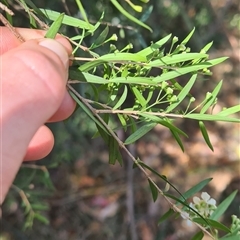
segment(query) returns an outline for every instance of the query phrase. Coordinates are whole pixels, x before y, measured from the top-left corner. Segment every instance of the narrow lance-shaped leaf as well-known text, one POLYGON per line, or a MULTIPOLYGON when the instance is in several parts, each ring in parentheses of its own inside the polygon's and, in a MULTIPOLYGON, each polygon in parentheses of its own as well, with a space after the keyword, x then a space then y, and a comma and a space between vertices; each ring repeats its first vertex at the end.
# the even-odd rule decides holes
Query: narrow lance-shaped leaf
POLYGON ((147 104, 145 99, 142 94, 136 87, 132 87, 132 90, 137 100, 138 100, 142 107, 146 107, 146 103, 147 104))
POLYGON ((222 85, 222 81, 220 81, 214 89, 209 98, 202 108, 200 112, 202 114, 206 112, 209 108, 209 107, 213 105, 218 94, 220 90, 222 85))
MULTIPOLYGON (((64 18, 63 19, 62 23, 69 26, 76 27, 83 29, 91 30, 95 27, 90 24, 86 23, 86 22, 76 18, 69 16, 65 14, 64 18)), ((61 14, 58 12, 46 9, 40 9, 45 16, 51 20, 55 21, 59 16, 61 14)))
POLYGON ((116 163, 117 157, 118 146, 114 138, 111 136, 109 139, 109 145, 108 143, 109 149, 109 164, 115 165, 114 164, 116 163))
POLYGON ((218 220, 224 213, 227 209, 234 199, 237 193, 237 189, 236 191, 232 192, 224 201, 219 204, 217 208, 212 214, 210 217, 210 218, 214 220, 218 220))
POLYGON ((205 52, 209 52, 208 51, 211 47, 213 43, 213 41, 209 43, 205 46, 204 46, 200 52, 207 53, 205 52))
POLYGON ((134 17, 130 14, 121 6, 117 0, 110 0, 115 7, 126 17, 137 24, 147 29, 152 32, 152 29, 148 26, 142 22, 138 20, 138 19, 134 17))
POLYGON ((236 106, 231 107, 224 110, 223 110, 216 115, 222 116, 226 116, 240 112, 240 105, 236 105, 236 106))
POLYGON ((81 14, 83 17, 83 18, 88 25, 90 29, 91 27, 91 26, 88 20, 87 15, 83 6, 81 2, 81 0, 75 0, 77 4, 81 14))
POLYGON ((44 216, 38 213, 34 213, 34 218, 35 218, 41 222, 47 225, 49 224, 49 220, 44 216))
POLYGON ((196 80, 197 76, 197 74, 194 74, 185 86, 186 87, 183 87, 181 91, 178 95, 177 97, 177 101, 173 103, 167 108, 166 113, 170 112, 176 108, 185 98, 189 93, 196 80))
POLYGON ((204 224, 207 222, 203 221, 206 220, 208 222, 209 226, 210 226, 217 229, 227 232, 231 232, 231 230, 226 226, 217 221, 210 219, 205 219, 203 220, 202 218, 194 218, 193 221, 200 224, 204 224))
POLYGON ((212 60, 210 60, 205 62, 190 66, 187 67, 177 68, 174 70, 170 71, 166 73, 164 73, 160 76, 154 78, 153 81, 160 83, 160 82, 172 79, 183 75, 189 73, 201 70, 205 68, 208 68, 218 64, 222 62, 228 58, 221 57, 223 58, 219 58, 212 60))
POLYGON ((232 235, 231 233, 231 235, 220 238, 219 240, 239 240, 239 235, 237 231, 235 234, 236 235, 232 235))
MULTIPOLYGON (((168 180, 166 176, 162 175, 161 175, 156 171, 154 170, 143 162, 139 160, 138 163, 140 165, 149 170, 164 181, 172 187, 181 197, 181 199, 184 199, 184 197, 178 189, 168 180)), ((165 194, 166 196, 166 193, 165 194)))
POLYGON ((107 25, 105 28, 100 34, 94 42, 90 48, 91 49, 92 49, 104 43, 105 40, 107 36, 109 31, 109 27, 107 25))
POLYGON ((129 144, 133 143, 139 139, 143 136, 148 132, 154 128, 157 124, 158 123, 149 122, 151 123, 148 123, 142 126, 125 140, 124 144, 128 145, 129 144))
POLYGON ((170 130, 173 136, 179 145, 182 151, 184 152, 184 147, 182 142, 179 136, 178 132, 170 130))
POLYGON ((214 149, 211 143, 208 133, 204 124, 202 121, 199 121, 199 126, 204 139, 208 146, 213 152, 214 150, 214 149))
POLYGON ((202 240, 204 236, 203 232, 201 231, 197 233, 192 237, 192 239, 190 240, 202 240))
POLYGON ((193 29, 181 43, 182 44, 184 45, 188 43, 188 42, 191 38, 193 35, 195 31, 195 26, 193 29))
POLYGON ((236 118, 232 118, 224 116, 214 115, 209 114, 205 114, 191 113, 193 114, 188 114, 184 115, 184 118, 192 119, 196 120, 205 121, 216 121, 231 122, 235 122, 240 123, 240 119, 236 118))
POLYGON ((188 135, 180 129, 173 125, 169 119, 165 118, 161 118, 157 116, 151 115, 151 112, 147 113, 139 113, 139 115, 143 116, 143 117, 160 124, 168 128, 173 131, 177 132, 182 135, 186 137, 188 137, 188 135))
POLYGON ((125 119, 123 114, 117 114, 118 117, 125 132, 126 132, 127 128, 127 126, 126 119, 125 119))
POLYGON ((108 133, 108 131, 100 121, 96 118, 94 116, 90 110, 82 103, 74 93, 70 91, 70 94, 72 97, 76 102, 85 112, 95 123, 105 131, 108 133))
POLYGON ((58 16, 58 17, 52 24, 45 35, 45 38, 49 38, 54 39, 57 34, 59 31, 60 27, 61 27, 64 16, 64 13, 63 13, 58 16))
MULTIPOLYGON (((189 198, 195 194, 203 189, 212 179, 213 178, 210 178, 206 179, 202 181, 188 190, 183 194, 184 198, 188 199, 189 198)), ((182 198, 181 200, 183 200, 182 198)))
POLYGON ((138 54, 142 55, 143 56, 147 56, 164 45, 171 37, 172 34, 171 34, 167 35, 167 36, 152 44, 150 44, 152 45, 138 52, 138 54))
POLYGON ((125 61, 127 62, 131 61, 136 62, 145 62, 146 60, 147 59, 143 56, 138 54, 128 53, 111 53, 102 56, 84 64, 79 67, 79 70, 83 72, 88 71, 102 64, 110 62, 121 62, 125 61))
POLYGON ((163 67, 164 69, 164 66, 170 65, 178 63, 182 63, 183 62, 192 60, 201 58, 205 58, 209 56, 208 55, 203 53, 186 53, 184 54, 180 53, 182 54, 177 54, 170 56, 165 56, 160 58, 156 60, 150 61, 151 62, 147 63, 147 66, 156 67, 163 67))
POLYGON ((113 108, 113 110, 115 110, 119 108, 124 102, 125 101, 127 96, 128 90, 127 86, 125 84, 124 89, 124 90, 121 96, 116 104, 113 108))
POLYGON ((154 203, 157 199, 158 197, 158 191, 155 185, 149 180, 148 179, 149 184, 153 199, 154 203))

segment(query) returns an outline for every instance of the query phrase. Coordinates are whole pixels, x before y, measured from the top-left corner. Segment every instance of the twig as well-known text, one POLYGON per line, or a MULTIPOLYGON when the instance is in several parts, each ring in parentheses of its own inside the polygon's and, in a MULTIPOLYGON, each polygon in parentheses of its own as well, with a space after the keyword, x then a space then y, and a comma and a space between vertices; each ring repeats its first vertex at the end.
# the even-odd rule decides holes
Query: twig
POLYGON ((32 10, 28 8, 18 0, 15 0, 28 14, 32 16, 39 25, 41 29, 48 30, 49 28, 49 26, 42 21, 34 14, 32 10))
POLYGON ((100 113, 99 114, 103 113, 120 114, 133 115, 137 116, 141 114, 146 114, 154 116, 166 117, 183 118, 184 118, 184 115, 178 114, 170 114, 162 112, 163 113, 159 112, 150 112, 138 111, 118 110, 111 110, 99 109, 95 109, 96 113, 100 113))
MULTIPOLYGON (((106 123, 99 115, 96 109, 93 108, 74 88, 69 84, 67 84, 67 86, 74 95, 83 103, 101 123, 108 131, 111 136, 116 140, 120 148, 122 148, 127 155, 129 156, 130 160, 132 160, 134 164, 136 164, 138 167, 146 177, 154 186, 157 190, 163 197, 168 203, 173 211, 177 212, 181 214, 182 213, 181 209, 180 209, 165 196, 163 192, 153 180, 149 175, 145 169, 141 166, 139 162, 132 154, 127 148, 125 145, 118 137, 115 133, 106 123)), ((215 238, 204 228, 204 227, 199 224, 194 222, 194 224, 198 226, 201 230, 213 239, 215 238)))
POLYGON ((12 184, 11 187, 13 189, 19 194, 26 207, 27 208, 32 209, 31 205, 26 195, 23 190, 16 186, 17 185, 12 184))
POLYGON ((0 8, 6 12, 10 15, 13 16, 14 14, 14 12, 7 7, 7 6, 0 2, 0 8))
POLYGON ((0 19, 3 24, 8 28, 19 41, 24 42, 26 41, 24 39, 17 31, 9 22, 0 12, 0 19))

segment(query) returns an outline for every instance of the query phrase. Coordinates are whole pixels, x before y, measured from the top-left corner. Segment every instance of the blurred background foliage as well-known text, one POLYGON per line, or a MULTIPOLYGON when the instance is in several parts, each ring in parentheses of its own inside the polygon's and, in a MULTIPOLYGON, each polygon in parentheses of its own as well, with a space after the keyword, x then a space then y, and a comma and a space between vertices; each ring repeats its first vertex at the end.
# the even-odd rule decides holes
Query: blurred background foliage
MULTIPOLYGON (((95 132, 95 126, 84 113, 77 109, 74 115, 64 122, 49 124, 54 133, 56 144, 51 154, 39 162, 25 163, 19 173, 2 209, 2 214, 0 240, 23 239, 53 239, 65 240, 106 239, 123 240, 127 239, 136 240, 189 239, 197 229, 193 226, 187 225, 185 220, 180 219, 168 221, 158 226, 158 219, 169 207, 161 197, 153 204, 147 181, 138 169, 132 170, 132 163, 125 157, 123 167, 108 165, 108 151, 101 138, 92 138, 95 132), (24 226, 31 224, 31 214, 39 214, 32 227, 24 230, 24 226)), ((228 60, 213 69, 213 75, 210 80, 198 84, 193 91, 201 96, 207 89, 211 90, 220 80, 224 79, 223 87, 219 97, 219 101, 215 109, 220 109, 223 105, 232 106, 239 103, 240 75, 239 69, 240 51, 239 41, 240 35, 240 8, 238 0, 182 0, 178 1, 170 0, 150 0, 146 5, 136 0, 132 2, 143 6, 143 10, 140 14, 130 8, 126 1, 120 0, 121 4, 133 15, 147 24, 153 29, 152 33, 131 22, 125 17, 107 0, 81 0, 91 23, 96 23, 104 11, 104 16, 99 32, 109 25, 109 35, 116 33, 118 37, 118 41, 114 43, 121 49, 131 42, 134 47, 131 51, 137 51, 170 33, 176 36, 181 40, 196 26, 196 32, 190 42, 190 47, 194 50, 199 50, 209 42, 214 41, 210 54, 214 57, 221 56, 229 56, 228 60)), ((185 120, 177 122, 190 137, 184 140, 186 150, 183 154, 167 129, 158 126, 142 139, 130 147, 131 152, 138 156, 147 164, 169 178, 174 185, 182 192, 186 190, 204 178, 213 177, 213 181, 204 190, 208 192, 219 201, 240 187, 240 176, 239 167, 240 149, 239 144, 240 138, 239 125, 230 123, 215 123, 207 124, 211 140, 215 150, 212 154, 204 142, 198 129, 194 122, 185 120)), ((74 0, 46 0, 38 1, 33 2, 39 7, 63 12, 70 11, 72 16, 82 18, 74 0)), ((9 1, 17 16, 14 20, 14 26, 28 27, 29 23, 24 11, 13 1, 9 1)), ((239 192, 235 201, 223 220, 226 224, 231 222, 231 214, 239 215, 239 203, 240 197, 239 192)), ((62 29, 65 34, 69 36, 77 35, 74 29, 62 29)), ((93 40, 90 35, 84 42, 85 46, 90 46, 93 40)), ((97 51, 101 54, 107 53, 108 49, 103 46, 97 51)), ((165 188, 164 182, 157 181, 160 187, 165 188)), ((118 134, 124 138, 124 132, 119 130, 118 134)), ((157 69, 153 74, 158 75, 157 69)))

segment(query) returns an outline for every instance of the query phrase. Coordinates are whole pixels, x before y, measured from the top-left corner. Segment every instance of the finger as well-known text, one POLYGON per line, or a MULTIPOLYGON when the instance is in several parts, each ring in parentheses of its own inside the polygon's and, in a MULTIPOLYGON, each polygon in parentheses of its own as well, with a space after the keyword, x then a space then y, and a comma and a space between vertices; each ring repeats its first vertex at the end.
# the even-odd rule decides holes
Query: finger
MULTIPOLYGON (((0 55, 8 51, 13 48, 17 47, 18 46, 23 43, 6 27, 0 27, 0 55)), ((33 39, 40 39, 45 37, 46 31, 33 29, 23 28, 15 28, 18 33, 22 36, 25 41, 33 39)), ((65 47, 67 51, 69 56, 71 55, 72 49, 71 45, 68 40, 59 34, 58 33, 55 39, 65 47)))
POLYGON ((32 40, 22 44, 18 47, 11 50, 4 54, 0 57, 1 67, 1 108, 1 117, 0 121, 2 144, 1 160, 2 170, 0 181, 0 186, 2 186, 2 194, 0 194, 0 203, 2 202, 16 174, 25 155, 29 143, 36 132, 57 110, 63 101, 65 95, 66 89, 68 62, 68 54, 63 46, 55 40, 46 39, 43 41, 32 40))
POLYGON ((69 94, 67 90, 66 90, 64 98, 60 106, 57 111, 48 121, 49 122, 54 122, 63 120, 67 118, 74 112, 76 105, 76 103, 69 94))
POLYGON ((37 131, 34 136, 31 140, 28 146, 28 148, 26 154, 24 158, 25 161, 29 161, 36 160, 43 158, 48 155, 51 151, 53 147, 54 143, 54 138, 52 133, 49 128, 45 126, 41 126, 37 131))

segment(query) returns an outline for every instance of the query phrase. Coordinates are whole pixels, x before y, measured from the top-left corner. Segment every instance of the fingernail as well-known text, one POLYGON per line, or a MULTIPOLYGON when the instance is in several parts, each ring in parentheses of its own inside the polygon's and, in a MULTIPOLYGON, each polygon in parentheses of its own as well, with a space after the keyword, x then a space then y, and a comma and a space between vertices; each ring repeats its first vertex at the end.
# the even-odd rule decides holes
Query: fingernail
POLYGON ((51 39, 45 39, 41 41, 40 40, 39 45, 40 45, 49 49, 59 56, 59 57, 67 70, 69 66, 69 58, 66 50, 60 43, 55 40, 51 39))

